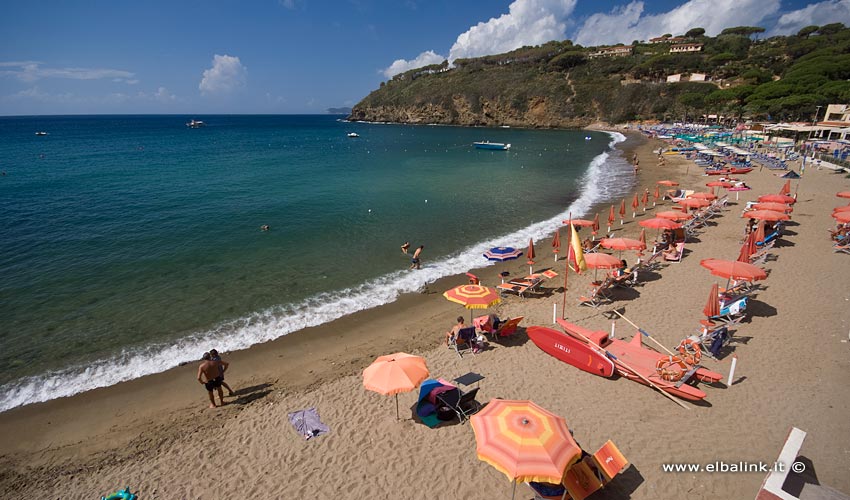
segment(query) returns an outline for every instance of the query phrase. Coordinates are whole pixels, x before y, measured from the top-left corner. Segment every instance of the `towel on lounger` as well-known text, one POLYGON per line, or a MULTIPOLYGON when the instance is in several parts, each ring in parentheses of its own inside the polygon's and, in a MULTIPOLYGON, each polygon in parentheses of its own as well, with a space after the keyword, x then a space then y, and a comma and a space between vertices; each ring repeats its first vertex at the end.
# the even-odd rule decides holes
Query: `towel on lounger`
POLYGON ((329 432, 329 427, 324 424, 320 419, 316 408, 308 408, 308 409, 296 411, 288 414, 289 421, 297 431, 308 440, 312 438, 329 432))

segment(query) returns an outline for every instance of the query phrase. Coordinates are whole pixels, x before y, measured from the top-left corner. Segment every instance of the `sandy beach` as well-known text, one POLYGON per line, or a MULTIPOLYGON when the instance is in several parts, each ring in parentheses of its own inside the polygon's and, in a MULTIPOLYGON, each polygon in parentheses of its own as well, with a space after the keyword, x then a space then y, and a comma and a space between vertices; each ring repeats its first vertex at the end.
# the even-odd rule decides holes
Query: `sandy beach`
MULTIPOLYGON (((428 429, 414 415, 417 392, 399 394, 402 419, 396 420, 395 400, 363 389, 361 373, 377 356, 402 351, 425 357, 432 376, 450 379, 472 371, 483 375, 477 400, 484 404, 492 398, 529 399, 565 417, 577 440, 591 453, 611 438, 632 465, 595 498, 755 498, 764 473, 664 473, 662 463, 774 462, 792 425, 809 433, 800 452, 820 483, 850 495, 850 356, 850 283, 845 277, 850 257, 834 252, 826 230, 833 227, 832 208, 847 203, 834 194, 850 188, 846 174, 811 168, 791 188, 798 200, 786 232, 763 267, 770 273, 748 308, 749 318, 736 328, 731 349, 739 357, 733 386, 705 388, 706 402, 681 408, 652 389, 623 379, 608 380, 585 373, 540 351, 522 331, 503 344, 491 343, 481 354, 461 358, 440 343, 456 317, 470 312, 442 298, 442 291, 466 282, 466 276, 452 276, 428 285, 426 293, 406 295, 393 304, 355 314, 242 351, 223 354, 231 366, 226 380, 237 392, 223 408, 207 409, 207 393, 196 381, 197 364, 59 400, 22 407, 0 414, 0 498, 92 499, 129 485, 143 499, 231 498, 261 496, 272 498, 510 498, 511 484, 505 476, 476 457, 473 427, 455 422, 428 429), (314 406, 331 432, 307 441, 290 426, 286 414, 314 406)), ((578 296, 586 293, 593 273, 568 274, 565 317, 570 321, 592 329, 611 329, 610 310, 615 308, 670 348, 697 331, 711 284, 726 284, 698 264, 704 258, 736 259, 743 233, 742 207, 759 195, 778 192, 785 180, 759 167, 742 178, 754 189, 730 196, 730 205, 686 249, 683 259, 646 276, 644 286, 614 291, 614 304, 595 309, 578 305, 578 296)), ((521 326, 552 326, 553 303, 562 315, 564 259, 555 262, 550 240, 536 242, 536 270, 553 267, 561 275, 546 283, 543 297, 506 296, 492 311, 503 317, 525 316, 521 326)), ((636 191, 653 190, 659 179, 677 180, 684 189, 707 190, 701 168, 677 155, 666 155, 666 166, 659 166, 654 151, 664 144, 632 132, 621 146, 628 158, 635 152, 641 165, 636 191)), ((486 286, 498 283, 498 271, 524 276, 529 268, 522 259, 474 271, 486 286)), ((651 218, 652 208, 632 219, 629 196, 625 224, 613 227, 618 236, 638 238, 640 218, 651 218)), ((717 361, 704 358, 707 368, 727 375, 732 355, 717 361)), ((616 321, 617 337, 630 338, 636 330, 622 320, 616 321)), ((517 499, 534 496, 526 485, 517 486, 517 499)), ((608 205, 597 207, 604 232, 608 205)), ((633 263, 634 251, 623 255, 633 263)))

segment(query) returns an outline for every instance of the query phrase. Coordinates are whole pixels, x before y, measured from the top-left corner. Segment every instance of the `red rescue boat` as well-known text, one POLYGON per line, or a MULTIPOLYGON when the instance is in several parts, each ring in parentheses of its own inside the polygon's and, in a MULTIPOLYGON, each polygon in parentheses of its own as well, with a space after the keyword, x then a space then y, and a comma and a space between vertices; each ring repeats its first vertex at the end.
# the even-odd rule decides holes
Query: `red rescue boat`
POLYGON ((545 352, 558 359, 590 373, 606 377, 613 377, 614 373, 648 386, 646 379, 659 388, 675 396, 692 401, 698 401, 707 397, 703 391, 689 384, 692 380, 707 383, 717 382, 723 378, 721 374, 710 371, 698 365, 676 356, 668 356, 642 346, 640 331, 628 342, 617 339, 610 339, 606 331, 593 331, 558 318, 559 325, 564 329, 565 333, 546 327, 532 326, 527 329, 530 339, 545 352))

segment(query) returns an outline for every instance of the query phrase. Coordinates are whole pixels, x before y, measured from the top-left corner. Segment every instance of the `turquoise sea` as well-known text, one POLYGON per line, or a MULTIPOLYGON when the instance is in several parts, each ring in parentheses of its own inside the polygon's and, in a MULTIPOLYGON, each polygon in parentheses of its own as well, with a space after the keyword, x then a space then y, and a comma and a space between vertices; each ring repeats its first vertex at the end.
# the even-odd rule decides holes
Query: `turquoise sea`
POLYGON ((73 116, 0 118, 0 396, 0 411, 108 385, 198 359, 203 350, 232 351, 385 303, 434 279, 488 264, 481 252, 496 245, 526 246, 528 239, 549 236, 567 215, 583 216, 594 203, 620 197, 631 188, 631 168, 613 145, 624 137, 614 133, 349 123, 336 116, 73 116), (405 241, 424 246, 422 270, 412 271, 398 247, 405 241), (482 140, 512 143, 508 152, 473 149, 472 142, 482 140), (208 126, 192 130, 184 124, 194 117, 208 126))

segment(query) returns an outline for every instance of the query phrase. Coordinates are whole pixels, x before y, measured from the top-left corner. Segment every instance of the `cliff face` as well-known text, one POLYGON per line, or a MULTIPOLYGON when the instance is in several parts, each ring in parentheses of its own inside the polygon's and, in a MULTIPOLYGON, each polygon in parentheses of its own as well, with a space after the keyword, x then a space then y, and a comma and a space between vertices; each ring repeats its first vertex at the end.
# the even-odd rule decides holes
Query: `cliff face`
POLYGON ((588 125, 592 120, 588 118, 571 118, 560 115, 560 111, 556 106, 552 106, 545 97, 530 98, 528 103, 520 109, 500 99, 492 100, 482 97, 475 103, 469 101, 465 96, 453 95, 450 100, 450 105, 435 103, 424 103, 371 106, 362 102, 354 107, 350 116, 350 120, 420 124, 438 124, 468 126, 497 126, 506 125, 516 127, 539 128, 578 128, 588 125))

